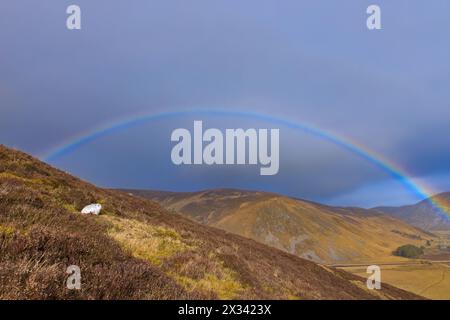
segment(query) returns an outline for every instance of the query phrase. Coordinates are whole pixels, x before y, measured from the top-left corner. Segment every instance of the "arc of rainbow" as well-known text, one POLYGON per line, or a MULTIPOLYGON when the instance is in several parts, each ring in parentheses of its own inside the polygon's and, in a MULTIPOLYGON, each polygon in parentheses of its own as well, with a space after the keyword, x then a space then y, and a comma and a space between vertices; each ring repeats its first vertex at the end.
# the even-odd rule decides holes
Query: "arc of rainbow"
POLYGON ((242 117, 255 119, 269 122, 293 129, 300 130, 318 137, 334 144, 356 155, 382 170, 401 183, 409 190, 413 192, 421 198, 426 199, 447 219, 450 220, 450 213, 446 203, 433 196, 432 192, 428 191, 426 187, 413 182, 406 171, 396 164, 357 142, 330 131, 327 131, 313 125, 259 113, 239 111, 217 110, 189 110, 187 111, 181 111, 165 112, 153 114, 140 115, 120 120, 96 127, 92 130, 83 132, 67 140, 58 146, 41 156, 44 161, 51 162, 59 158, 72 152, 78 148, 102 137, 136 126, 152 121, 169 117, 196 116, 215 116, 242 117))

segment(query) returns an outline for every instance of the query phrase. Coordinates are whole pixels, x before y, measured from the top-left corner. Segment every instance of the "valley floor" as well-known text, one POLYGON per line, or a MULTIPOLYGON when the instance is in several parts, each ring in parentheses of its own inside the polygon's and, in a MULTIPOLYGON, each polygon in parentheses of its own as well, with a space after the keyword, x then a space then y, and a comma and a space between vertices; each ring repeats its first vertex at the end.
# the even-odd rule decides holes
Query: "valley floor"
MULTIPOLYGON (((450 267, 448 262, 410 262, 412 263, 388 264, 380 264, 381 272, 381 279, 382 283, 386 283, 430 299, 450 299, 450 267)), ((366 271, 366 267, 362 266, 347 266, 339 268, 363 277, 367 277, 366 271)))

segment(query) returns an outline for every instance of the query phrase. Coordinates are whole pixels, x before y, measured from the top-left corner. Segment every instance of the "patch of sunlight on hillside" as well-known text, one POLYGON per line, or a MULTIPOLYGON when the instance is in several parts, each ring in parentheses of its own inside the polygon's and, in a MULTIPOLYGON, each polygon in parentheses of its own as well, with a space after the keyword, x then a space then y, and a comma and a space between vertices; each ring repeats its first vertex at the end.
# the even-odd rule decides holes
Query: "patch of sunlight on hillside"
MULTIPOLYGON (((172 257, 177 254, 197 249, 194 245, 185 243, 182 238, 175 230, 158 226, 154 226, 136 220, 104 215, 101 218, 109 222, 110 226, 107 234, 120 244, 125 251, 129 252, 132 256, 146 260, 155 265, 162 265, 165 259, 172 257)), ((167 274, 172 277, 181 285, 189 291, 197 290, 216 293, 220 299, 230 299, 235 298, 238 294, 244 290, 243 285, 237 280, 234 271, 223 266, 223 263, 213 255, 210 255, 210 261, 214 268, 203 274, 198 278, 192 278, 184 274, 180 275, 180 264, 176 269, 166 270, 167 274)), ((186 259, 186 264, 190 261, 186 259)))
POLYGON ((156 265, 161 265, 164 258, 170 257, 177 253, 188 250, 193 249, 193 247, 183 242, 181 236, 174 230, 158 226, 154 226, 132 219, 126 219, 104 215, 101 217, 111 223, 111 228, 108 229, 108 235, 118 242, 125 250, 129 252, 135 257, 146 260, 156 265))
POLYGON ((234 273, 230 270, 224 267, 221 271, 222 275, 220 278, 213 274, 205 274, 203 278, 199 279, 194 279, 184 276, 180 276, 172 273, 172 275, 176 281, 190 291, 197 290, 206 291, 210 291, 214 292, 218 295, 219 299, 229 300, 235 298, 238 294, 244 290, 244 289, 240 282, 236 281, 234 273))
POLYGON ((15 230, 13 227, 5 225, 0 224, 0 235, 6 235, 4 236, 8 237, 14 234, 15 230))

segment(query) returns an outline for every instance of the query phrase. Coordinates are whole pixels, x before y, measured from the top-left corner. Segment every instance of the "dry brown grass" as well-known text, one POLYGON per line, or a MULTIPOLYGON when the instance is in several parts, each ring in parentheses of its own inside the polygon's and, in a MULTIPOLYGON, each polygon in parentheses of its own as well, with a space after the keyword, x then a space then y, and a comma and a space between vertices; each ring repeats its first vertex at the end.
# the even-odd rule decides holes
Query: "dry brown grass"
POLYGON ((146 260, 155 265, 161 265, 164 260, 175 255, 175 254, 184 252, 187 250, 194 250, 194 246, 185 242, 175 230, 158 226, 147 224, 134 219, 128 219, 109 216, 100 216, 113 225, 108 230, 108 235, 118 242, 129 253, 138 258, 146 260))
MULTIPOLYGON (((450 266, 445 264, 433 263, 421 263, 423 264, 407 265, 402 265, 382 266, 382 272, 381 274, 383 283, 388 283, 402 289, 412 292, 430 299, 442 299, 446 300, 450 299, 450 266)), ((363 276, 365 275, 365 268, 352 267, 344 269, 355 274, 363 276)))

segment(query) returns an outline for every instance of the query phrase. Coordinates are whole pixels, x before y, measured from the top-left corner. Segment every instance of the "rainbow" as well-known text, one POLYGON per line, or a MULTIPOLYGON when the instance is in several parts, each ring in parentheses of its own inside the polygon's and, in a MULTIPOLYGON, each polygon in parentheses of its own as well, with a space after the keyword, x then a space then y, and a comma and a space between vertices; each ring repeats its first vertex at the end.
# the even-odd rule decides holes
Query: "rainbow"
POLYGON ((445 203, 433 196, 433 192, 423 184, 413 182, 409 175, 403 168, 355 141, 332 132, 324 130, 316 126, 292 120, 264 114, 252 112, 220 110, 189 110, 185 111, 178 111, 139 115, 104 124, 89 131, 82 132, 75 136, 68 139, 39 157, 46 162, 52 162, 72 152, 78 148, 102 137, 153 121, 170 117, 199 116, 244 117, 268 122, 292 129, 300 130, 304 132, 318 137, 336 145, 364 159, 376 167, 382 170, 401 183, 409 190, 417 196, 430 202, 438 211, 441 215, 450 221, 450 213, 445 203))

